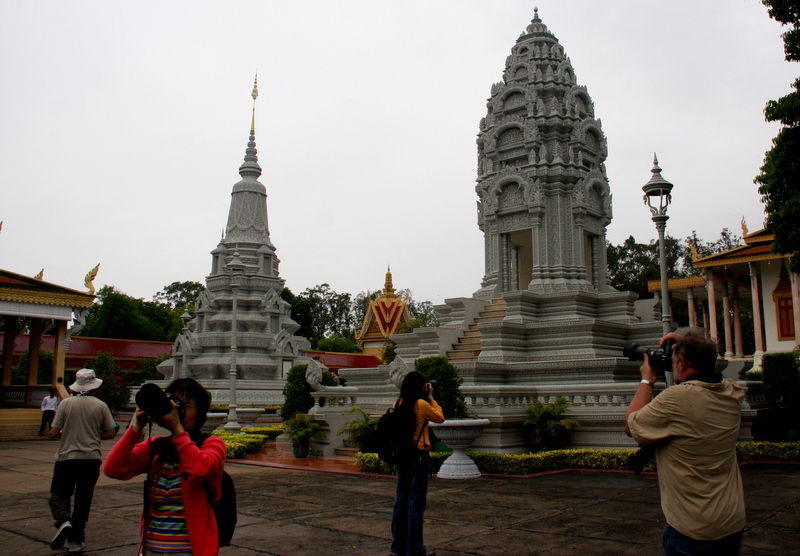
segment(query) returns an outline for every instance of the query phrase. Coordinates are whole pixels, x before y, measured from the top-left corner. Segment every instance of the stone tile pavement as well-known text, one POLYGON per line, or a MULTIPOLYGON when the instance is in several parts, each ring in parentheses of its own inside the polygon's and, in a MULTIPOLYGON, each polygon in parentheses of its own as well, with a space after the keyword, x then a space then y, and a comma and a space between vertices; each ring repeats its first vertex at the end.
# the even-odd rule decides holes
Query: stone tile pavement
MULTIPOLYGON (((483 477, 472 481, 449 481, 432 478, 426 520, 426 542, 439 556, 560 555, 659 555, 663 518, 659 505, 657 477, 622 473, 566 472, 528 478, 483 477)), ((221 556, 278 555, 282 556, 387 555, 394 484, 393 478, 286 469, 231 463, 225 467, 234 479, 238 491, 239 521, 232 547, 221 549, 221 556)), ((47 503, 55 442, 41 441, 0 442, 0 555, 43 555, 60 553, 48 549, 54 530, 47 503)), ((752 464, 743 467, 748 522, 742 554, 749 555, 800 555, 800 465, 752 464)), ((100 476, 87 529, 87 554, 110 556, 135 555, 141 500, 142 480, 120 482, 100 476)), ((103 442, 107 452, 114 440, 103 442)))

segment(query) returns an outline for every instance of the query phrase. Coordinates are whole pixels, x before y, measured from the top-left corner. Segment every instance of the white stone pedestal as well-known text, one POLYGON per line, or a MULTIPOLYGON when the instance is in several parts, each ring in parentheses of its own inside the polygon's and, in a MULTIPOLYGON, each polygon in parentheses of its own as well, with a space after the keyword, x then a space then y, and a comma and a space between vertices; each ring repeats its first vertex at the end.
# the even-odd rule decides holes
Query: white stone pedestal
POLYGON ((436 436, 450 447, 454 452, 445 460, 436 476, 445 479, 464 479, 477 478, 481 476, 477 466, 465 452, 469 447, 480 435, 484 427, 489 424, 489 419, 461 419, 459 420, 447 420, 442 423, 430 423, 429 426, 434 429, 436 436))

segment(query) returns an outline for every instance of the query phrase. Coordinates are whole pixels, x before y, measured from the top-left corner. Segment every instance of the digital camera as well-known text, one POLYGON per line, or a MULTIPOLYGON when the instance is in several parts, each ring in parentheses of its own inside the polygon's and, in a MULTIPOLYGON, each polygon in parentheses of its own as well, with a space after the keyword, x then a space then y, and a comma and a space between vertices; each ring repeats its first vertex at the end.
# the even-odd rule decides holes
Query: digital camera
POLYGON ((136 405, 143 411, 156 418, 169 414, 172 410, 171 400, 180 408, 182 401, 165 392, 157 385, 152 383, 143 384, 135 397, 136 405))
POLYGON ((628 345, 623 348, 623 354, 630 361, 644 361, 644 355, 648 354, 650 367, 657 373, 662 374, 665 372, 671 372, 672 366, 673 347, 676 340, 667 340, 664 344, 663 349, 657 348, 644 348, 634 343, 628 345))

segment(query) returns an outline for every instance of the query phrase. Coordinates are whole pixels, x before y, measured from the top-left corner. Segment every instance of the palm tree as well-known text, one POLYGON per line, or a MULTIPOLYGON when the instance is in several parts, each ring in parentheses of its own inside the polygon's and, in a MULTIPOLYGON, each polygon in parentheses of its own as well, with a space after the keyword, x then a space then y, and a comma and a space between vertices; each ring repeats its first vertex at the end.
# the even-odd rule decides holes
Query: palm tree
POLYGON ((362 409, 354 406, 350 411, 351 414, 356 414, 360 417, 344 424, 337 434, 347 434, 347 440, 356 444, 361 452, 377 452, 376 439, 375 438, 378 420, 372 417, 362 409))
POLYGON ((527 410, 523 425, 525 435, 530 441, 535 451, 549 449, 563 441, 566 432, 571 430, 580 424, 576 419, 562 416, 570 404, 566 397, 561 396, 547 404, 532 396, 528 398, 531 405, 527 410))

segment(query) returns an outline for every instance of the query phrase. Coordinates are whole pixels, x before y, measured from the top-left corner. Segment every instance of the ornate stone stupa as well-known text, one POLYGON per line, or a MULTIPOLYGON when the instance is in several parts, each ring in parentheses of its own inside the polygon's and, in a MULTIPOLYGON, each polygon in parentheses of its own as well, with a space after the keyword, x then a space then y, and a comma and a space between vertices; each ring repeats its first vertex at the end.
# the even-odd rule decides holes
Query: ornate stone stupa
MULTIPOLYGON (((569 57, 535 12, 533 20, 517 40, 505 64, 502 81, 492 85, 487 114, 480 122, 478 141, 478 224, 485 236, 485 270, 480 289, 470 298, 452 298, 436 308, 441 324, 435 328, 417 328, 413 333, 393 335, 397 357, 390 368, 380 368, 386 384, 394 382, 420 357, 445 356, 459 369, 470 414, 491 420, 473 449, 519 453, 529 448, 520 430, 530 395, 547 401, 563 395, 571 402, 570 412, 582 425, 570 438, 575 446, 629 446, 633 443, 622 433, 628 400, 637 390, 638 364, 626 361, 621 350, 629 342, 655 347, 661 335, 661 324, 652 317, 641 321, 634 312, 635 293, 614 291, 606 282, 605 231, 611 219, 611 196, 604 165, 607 154, 606 141, 586 88, 578 84, 569 57)), ((360 388, 358 404, 377 410, 389 400, 390 392, 365 370, 341 372, 351 386, 360 388)))
POLYGON ((525 290, 540 293, 587 290, 607 291, 605 233, 612 216, 610 191, 604 165, 607 154, 606 140, 586 88, 578 84, 570 61, 557 39, 542 22, 535 10, 534 19, 517 41, 506 61, 502 81, 492 86, 487 115, 481 120, 478 138, 478 223, 485 236, 486 271, 477 298, 491 299, 504 292, 525 290))
POLYGON ((262 171, 258 163, 255 139, 255 100, 258 96, 255 84, 252 95, 254 100, 253 117, 243 164, 239 168, 241 180, 233 186, 229 214, 223 237, 212 253, 211 273, 206 277, 206 290, 197 298, 195 318, 188 322, 175 342, 171 359, 159 365, 159 370, 167 375, 167 379, 193 376, 213 392, 215 402, 227 402, 227 388, 231 368, 236 367, 238 402, 282 403, 283 376, 292 365, 308 361, 305 355, 310 346, 307 339, 293 335, 300 326, 290 318, 290 305, 280 297, 285 282, 279 275, 279 260, 269 235, 266 187, 258 181, 262 171))

